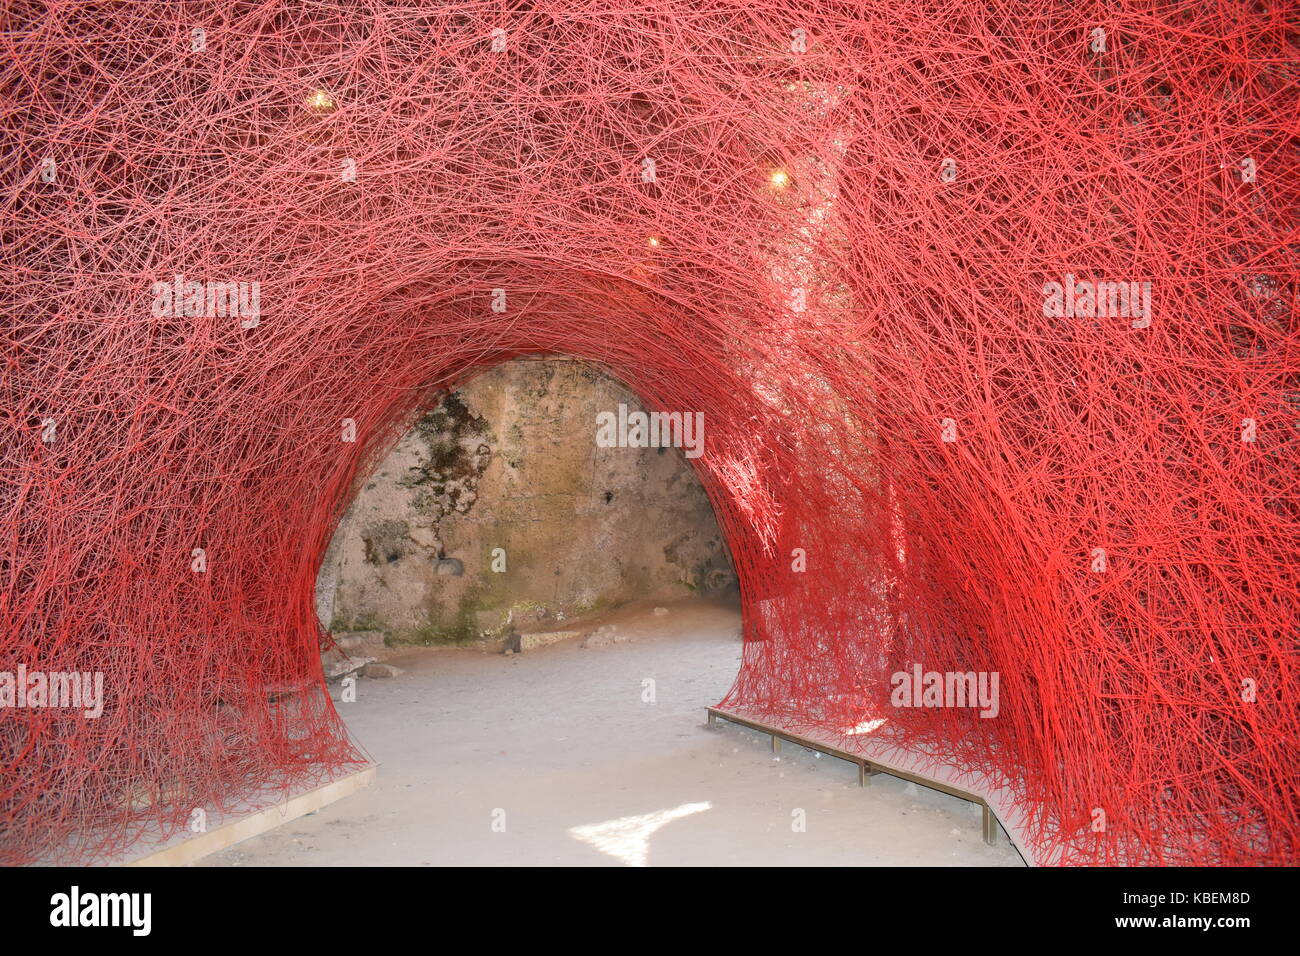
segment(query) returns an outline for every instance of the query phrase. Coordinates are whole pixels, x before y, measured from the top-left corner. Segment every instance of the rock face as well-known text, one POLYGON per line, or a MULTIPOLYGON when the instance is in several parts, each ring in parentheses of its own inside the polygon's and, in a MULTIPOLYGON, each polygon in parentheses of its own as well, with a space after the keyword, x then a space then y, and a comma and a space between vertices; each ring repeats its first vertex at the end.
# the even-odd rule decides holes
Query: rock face
POLYGON ((368 655, 375 659, 381 659, 388 655, 389 651, 385 644, 385 638, 382 631, 374 630, 336 633, 333 636, 338 649, 350 656, 364 656, 368 655))
POLYGON ((445 643, 544 631, 567 618, 647 597, 669 598, 734 590, 735 577, 708 499, 679 448, 597 448, 596 415, 624 404, 634 410, 642 407, 627 390, 595 369, 575 361, 515 361, 482 373, 417 420, 364 484, 339 527, 318 577, 317 611, 332 632, 377 632, 395 642, 445 643))
POLYGON ((386 646, 383 632, 376 630, 355 632, 340 632, 333 635, 336 646, 322 654, 322 663, 326 678, 332 680, 363 670, 390 653, 386 646))

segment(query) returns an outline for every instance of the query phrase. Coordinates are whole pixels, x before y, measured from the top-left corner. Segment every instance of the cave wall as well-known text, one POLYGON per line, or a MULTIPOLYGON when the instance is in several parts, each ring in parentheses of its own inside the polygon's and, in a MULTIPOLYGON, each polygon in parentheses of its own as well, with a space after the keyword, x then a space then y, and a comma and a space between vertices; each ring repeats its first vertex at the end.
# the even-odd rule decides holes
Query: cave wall
POLYGON ((460 643, 505 635, 509 630, 590 614, 638 599, 735 593, 735 576, 707 497, 680 448, 597 447, 596 414, 627 405, 630 411, 643 408, 634 395, 594 367, 574 360, 516 360, 479 374, 414 423, 365 483, 337 529, 318 578, 316 611, 330 631, 381 630, 391 642, 460 643))

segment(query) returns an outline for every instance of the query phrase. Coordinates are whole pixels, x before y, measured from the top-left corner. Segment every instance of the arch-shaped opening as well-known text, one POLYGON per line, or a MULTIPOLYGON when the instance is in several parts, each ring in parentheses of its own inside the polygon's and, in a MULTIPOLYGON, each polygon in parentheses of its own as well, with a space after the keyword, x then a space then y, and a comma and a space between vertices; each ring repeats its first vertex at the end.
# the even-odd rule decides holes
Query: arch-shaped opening
MULTIPOLYGON (((522 262, 509 271, 503 266, 481 268, 472 293, 452 296, 431 283, 408 286, 370 310, 407 329, 411 342, 399 354, 361 349, 349 355, 355 377, 328 391, 337 398, 319 412, 327 454, 319 458, 318 495, 300 500, 304 543, 295 571, 293 615, 302 634, 315 633, 325 610, 318 586, 330 575, 327 556, 348 508, 393 448, 451 391, 517 359, 562 356, 582 367, 597 369, 650 411, 702 415, 708 442, 697 455, 684 456, 715 517, 729 566, 725 582, 714 581, 710 589, 735 588, 742 601, 771 594, 777 531, 772 503, 792 478, 794 442, 756 438, 763 418, 777 418, 779 402, 758 401, 752 371, 740 375, 712 341, 683 339, 673 331, 683 319, 671 315, 680 310, 627 276, 557 270, 522 262), (485 350, 462 331, 473 328, 501 290, 506 292, 506 307, 519 309, 512 335, 502 334, 485 350), (431 329, 422 317, 438 313, 440 326, 431 329), (450 340, 461 347, 460 353, 438 348, 450 340)), ((766 629, 757 629, 749 637, 761 640, 766 629)))

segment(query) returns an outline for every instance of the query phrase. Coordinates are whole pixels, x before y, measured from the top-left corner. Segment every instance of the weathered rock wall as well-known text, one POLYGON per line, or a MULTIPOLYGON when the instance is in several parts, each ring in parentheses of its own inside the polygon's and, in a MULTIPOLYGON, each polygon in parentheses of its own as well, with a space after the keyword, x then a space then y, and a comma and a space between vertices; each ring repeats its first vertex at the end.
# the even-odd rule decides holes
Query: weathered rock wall
POLYGON ((317 611, 330 630, 382 630, 391 641, 456 642, 501 635, 509 627, 563 619, 641 598, 724 592, 735 587, 728 554, 707 498, 680 449, 596 447, 596 414, 626 406, 641 409, 634 395, 596 369, 577 361, 519 361, 501 365, 474 378, 424 417, 399 442, 366 483, 340 525, 318 579, 317 611))

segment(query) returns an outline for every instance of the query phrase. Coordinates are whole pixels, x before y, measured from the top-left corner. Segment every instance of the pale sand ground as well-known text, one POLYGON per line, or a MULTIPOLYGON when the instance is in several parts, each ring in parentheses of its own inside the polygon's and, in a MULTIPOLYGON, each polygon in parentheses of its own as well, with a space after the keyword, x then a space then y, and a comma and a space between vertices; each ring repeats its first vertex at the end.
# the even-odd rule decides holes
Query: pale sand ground
POLYGON ((771 755, 769 737, 728 723, 707 731, 704 708, 724 696, 739 666, 739 612, 730 607, 690 600, 671 603, 668 617, 651 616, 649 604, 630 607, 607 618, 636 641, 584 650, 576 640, 513 656, 449 649, 414 649, 390 661, 406 671, 395 679, 359 679, 357 702, 338 704, 356 738, 380 764, 378 780, 366 791, 201 861, 201 865, 743 865, 1024 865, 1003 834, 993 849, 981 842, 979 813, 966 802, 882 774, 860 789, 854 765, 785 743, 779 759, 771 755), (655 704, 643 703, 643 679, 654 680, 655 704), (795 809, 805 811, 806 832, 792 831, 795 809), (504 810, 505 833, 492 829, 496 810, 504 810))

